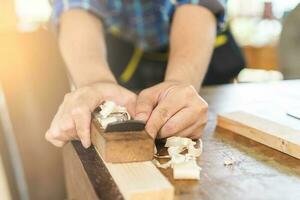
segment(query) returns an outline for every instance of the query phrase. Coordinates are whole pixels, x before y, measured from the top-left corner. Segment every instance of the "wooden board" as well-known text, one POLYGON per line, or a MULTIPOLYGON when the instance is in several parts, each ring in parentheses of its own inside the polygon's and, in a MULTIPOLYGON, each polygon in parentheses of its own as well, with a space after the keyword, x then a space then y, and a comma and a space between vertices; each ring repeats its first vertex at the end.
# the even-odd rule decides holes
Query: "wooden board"
POLYGON ((153 159, 154 151, 154 140, 144 131, 119 132, 115 132, 105 133, 103 129, 96 119, 93 119, 91 131, 91 139, 93 144, 97 149, 101 156, 106 162, 115 163, 123 163, 145 161, 149 161, 153 159))
POLYGON ((141 199, 146 200, 150 200, 154 199, 159 200, 170 200, 174 198, 174 188, 169 182, 154 165, 151 161, 144 161, 146 162, 126 163, 119 164, 105 163, 107 168, 117 185, 124 198, 130 200, 139 200, 141 199))
POLYGON ((238 111, 218 115, 217 125, 222 128, 226 129, 233 132, 251 139, 268 146, 285 153, 294 157, 300 159, 300 129, 296 126, 292 126, 296 122, 290 123, 292 125, 290 126, 286 125, 288 120, 297 120, 295 119, 289 119, 288 116, 284 116, 284 124, 274 118, 273 120, 267 119, 267 115, 263 117, 243 111, 238 111))

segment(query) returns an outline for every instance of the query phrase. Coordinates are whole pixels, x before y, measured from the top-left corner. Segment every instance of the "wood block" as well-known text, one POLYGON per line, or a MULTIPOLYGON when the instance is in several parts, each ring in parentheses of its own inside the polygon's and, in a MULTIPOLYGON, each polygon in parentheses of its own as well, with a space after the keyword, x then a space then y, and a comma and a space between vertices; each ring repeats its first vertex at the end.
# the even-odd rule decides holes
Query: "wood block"
POLYGON ((258 115, 251 114, 247 112, 241 111, 237 111, 218 115, 217 125, 222 128, 246 137, 273 148, 296 158, 300 159, 300 129, 297 127, 293 128, 285 124, 281 124, 279 121, 275 121, 262 117, 258 115))
POLYGON ((93 119, 91 130, 91 139, 93 144, 97 149, 101 156, 106 162, 115 163, 133 162, 148 161, 153 159, 154 151, 154 140, 144 131, 120 132, 113 132, 105 133, 103 129, 96 119, 93 119))

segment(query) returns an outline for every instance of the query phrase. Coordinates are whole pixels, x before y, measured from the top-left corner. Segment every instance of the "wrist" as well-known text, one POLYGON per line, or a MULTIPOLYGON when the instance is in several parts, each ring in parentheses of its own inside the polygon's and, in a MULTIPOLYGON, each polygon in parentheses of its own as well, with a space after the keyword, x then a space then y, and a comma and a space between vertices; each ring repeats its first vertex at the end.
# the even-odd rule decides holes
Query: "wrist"
POLYGON ((201 83, 201 78, 199 78, 200 76, 199 77, 200 71, 198 74, 197 70, 194 70, 194 67, 185 65, 177 66, 173 65, 172 67, 168 67, 168 69, 166 73, 164 81, 167 82, 181 83, 182 84, 191 85, 195 87, 195 89, 199 90, 201 83))
POLYGON ((114 76, 107 65, 95 65, 89 64, 90 67, 86 67, 84 72, 83 70, 82 73, 77 76, 72 76, 74 82, 77 88, 91 85, 96 84, 101 82, 112 83, 118 84, 114 76))

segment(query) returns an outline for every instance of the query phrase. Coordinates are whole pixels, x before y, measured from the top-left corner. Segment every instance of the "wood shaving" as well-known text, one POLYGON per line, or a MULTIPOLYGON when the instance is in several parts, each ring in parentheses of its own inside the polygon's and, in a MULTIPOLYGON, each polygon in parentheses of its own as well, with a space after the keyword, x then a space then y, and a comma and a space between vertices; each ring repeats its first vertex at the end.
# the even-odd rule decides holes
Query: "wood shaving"
POLYGON ((235 162, 236 161, 232 158, 225 158, 224 161, 224 166, 230 166, 234 164, 235 162))
POLYGON ((111 101, 106 101, 101 105, 100 106, 101 110, 97 116, 97 118, 103 128, 105 129, 109 123, 111 123, 121 121, 130 120, 131 117, 126 108, 115 104, 115 102, 111 101))
POLYGON ((174 179, 196 179, 196 180, 200 179, 200 174, 201 168, 197 165, 196 158, 201 155, 203 148, 203 144, 200 138, 200 147, 198 148, 195 147, 196 144, 197 143, 188 138, 174 136, 169 138, 168 138, 166 142, 165 147, 167 147, 168 155, 162 156, 157 155, 154 157, 161 158, 171 158, 167 163, 162 164, 157 160, 154 159, 153 162, 157 167, 166 169, 170 167, 173 168, 173 175, 174 179), (183 154, 181 153, 187 150, 187 153, 183 154))
POLYGON ((190 161, 175 163, 177 164, 173 164, 173 173, 174 179, 200 179, 200 176, 201 168, 197 165, 196 160, 188 160, 190 161))

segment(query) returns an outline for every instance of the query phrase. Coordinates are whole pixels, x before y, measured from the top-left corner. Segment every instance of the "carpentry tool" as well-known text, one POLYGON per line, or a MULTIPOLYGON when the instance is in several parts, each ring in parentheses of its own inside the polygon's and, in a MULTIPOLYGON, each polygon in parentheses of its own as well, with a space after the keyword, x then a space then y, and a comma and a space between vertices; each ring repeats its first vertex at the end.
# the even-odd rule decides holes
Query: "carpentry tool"
POLYGON ((111 132, 118 132, 135 131, 143 131, 145 128, 145 123, 141 121, 137 120, 126 120, 128 121, 115 122, 109 123, 106 128, 105 131, 106 133, 111 132))
POLYGON ((287 115, 296 119, 300 120, 300 110, 297 110, 293 111, 295 110, 291 110, 287 112, 287 115))
POLYGON ((108 124, 105 129, 102 127, 98 117, 99 109, 96 109, 93 114, 91 129, 91 139, 93 144, 96 148, 101 157, 107 162, 114 163, 135 162, 152 160, 154 153, 154 141, 145 130, 145 123, 141 121, 135 120, 121 120, 114 122, 108 124))

